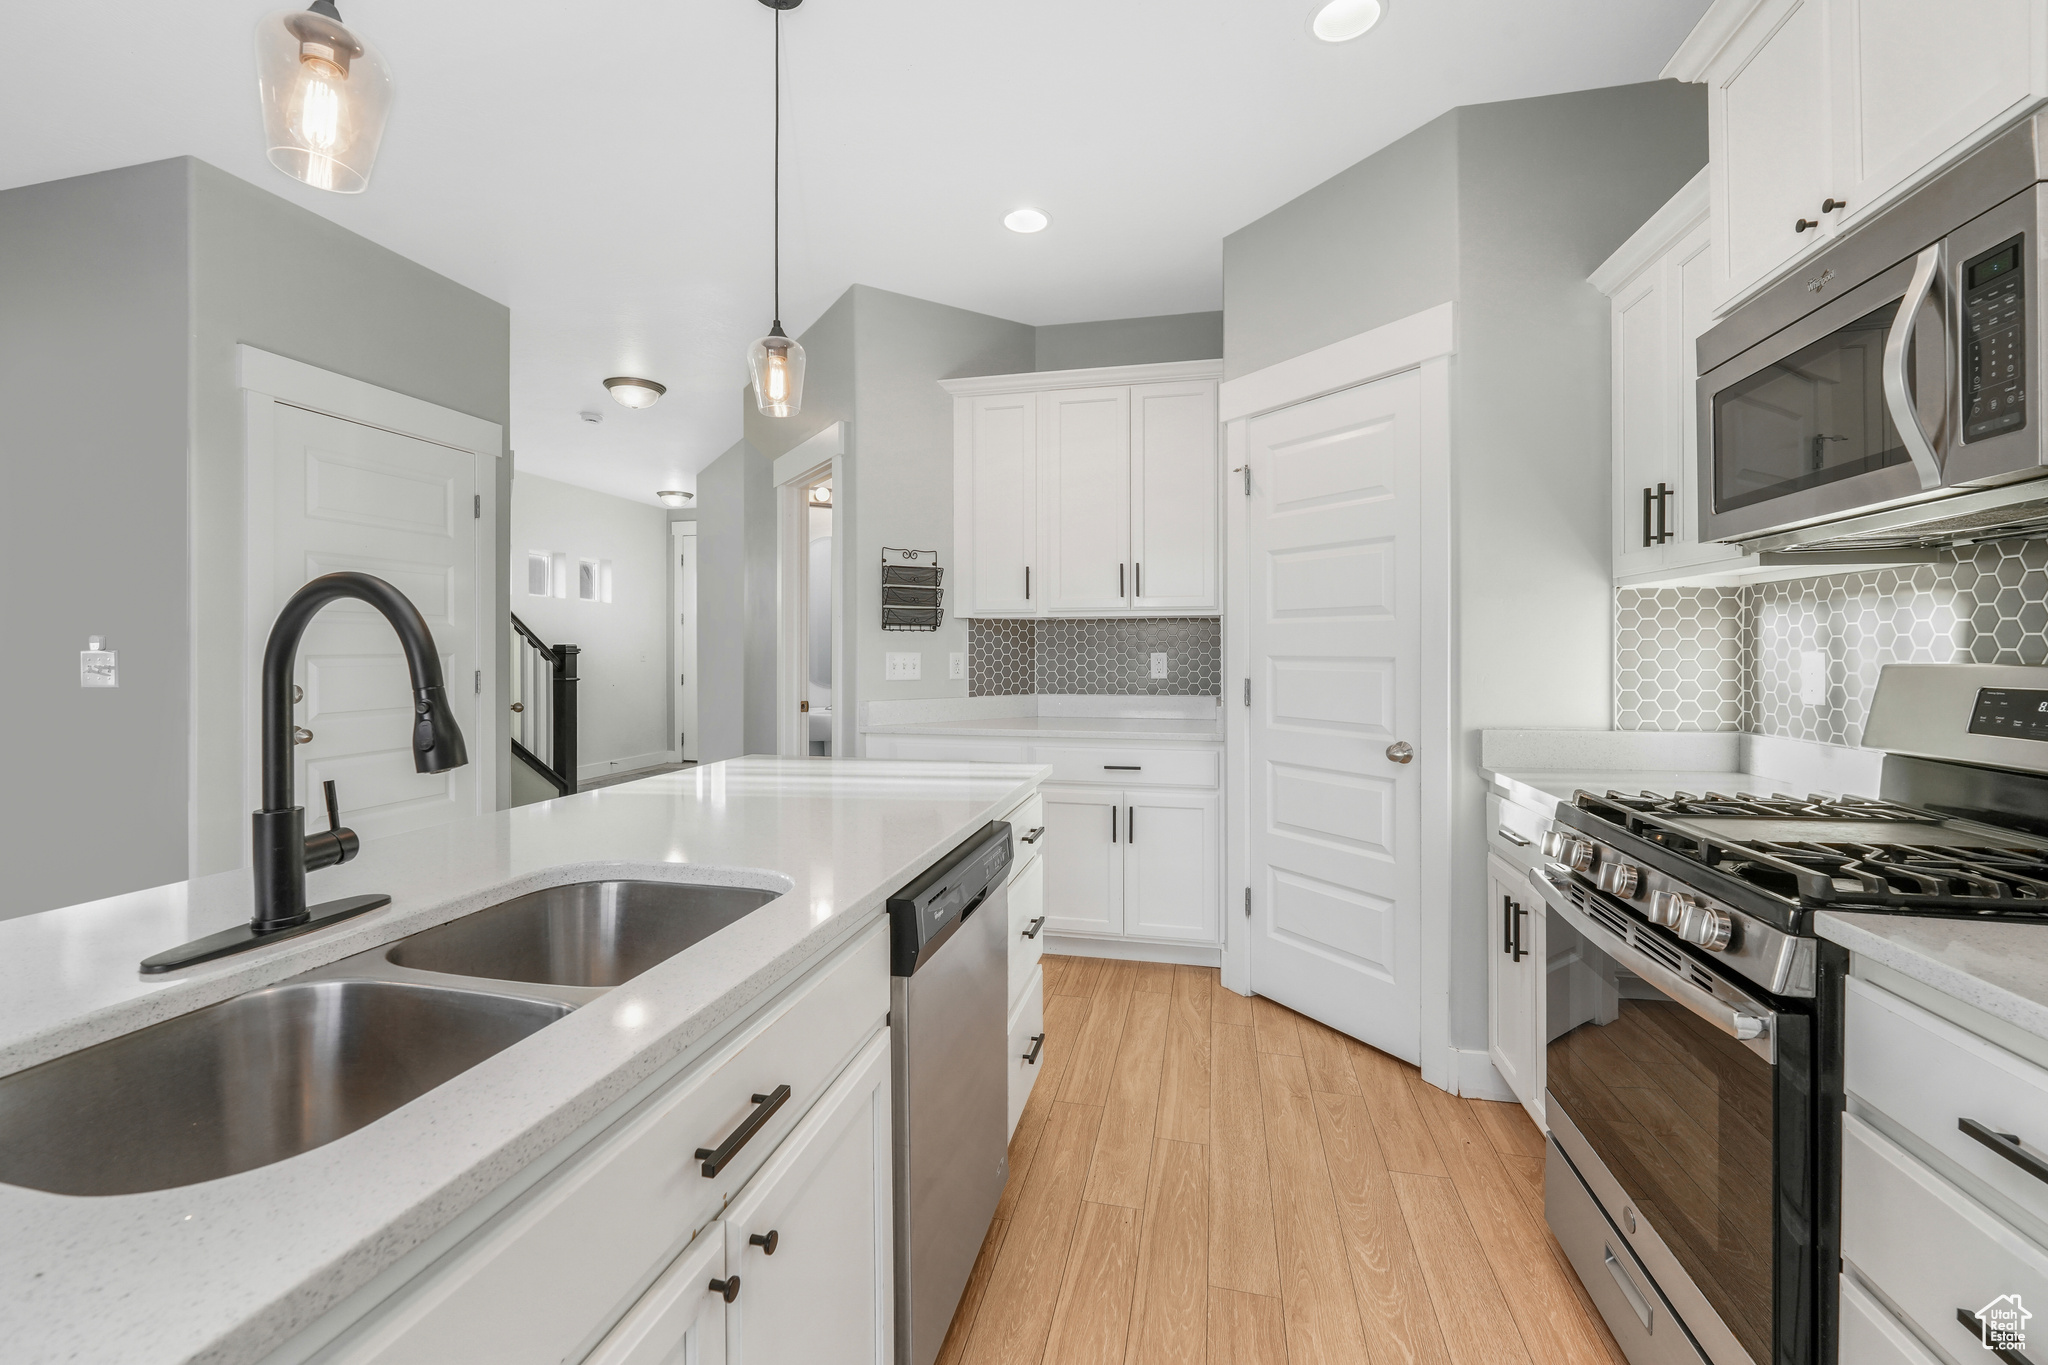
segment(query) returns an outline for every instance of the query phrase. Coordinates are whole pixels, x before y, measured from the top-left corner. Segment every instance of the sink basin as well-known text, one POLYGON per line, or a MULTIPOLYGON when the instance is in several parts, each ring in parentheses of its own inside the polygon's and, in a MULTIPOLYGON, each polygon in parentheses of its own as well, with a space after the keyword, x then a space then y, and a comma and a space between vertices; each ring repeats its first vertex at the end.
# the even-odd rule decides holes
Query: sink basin
POLYGON ((537 891, 399 941, 386 956, 395 965, 420 971, 556 986, 610 988, 637 976, 782 894, 750 888, 626 880, 570 884, 537 891))
POLYGON ((0 1182, 68 1195, 115 1195, 173 1188, 254 1169, 324 1145, 378 1119, 571 1012, 565 1003, 385 981, 340 979, 286 983, 255 991, 0 1079, 0 1182))

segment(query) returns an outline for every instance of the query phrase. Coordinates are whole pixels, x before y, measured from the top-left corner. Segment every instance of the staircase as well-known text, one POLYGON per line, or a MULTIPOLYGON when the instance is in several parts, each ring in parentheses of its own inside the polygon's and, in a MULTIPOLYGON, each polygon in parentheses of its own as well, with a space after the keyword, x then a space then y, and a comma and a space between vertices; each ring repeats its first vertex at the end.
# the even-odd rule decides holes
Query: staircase
POLYGON ((577 791, 577 645, 547 645, 515 615, 510 616, 513 630, 510 676, 511 748, 513 755, 549 783, 562 796, 577 791))

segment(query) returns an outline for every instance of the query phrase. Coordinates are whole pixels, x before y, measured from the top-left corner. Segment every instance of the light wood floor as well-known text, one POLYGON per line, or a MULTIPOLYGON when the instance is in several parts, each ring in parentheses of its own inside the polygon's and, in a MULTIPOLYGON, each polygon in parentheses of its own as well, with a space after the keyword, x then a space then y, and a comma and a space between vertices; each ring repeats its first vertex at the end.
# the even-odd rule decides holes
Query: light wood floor
POLYGON ((1213 969, 1046 956, 1044 1068, 1011 1144, 1011 1176, 939 1358, 940 1365, 1366 1365, 1626 1365, 1542 1219, 1542 1138, 1519 1106, 1454 1098, 1422 1082, 1417 1070, 1268 1001, 1224 991, 1213 969))

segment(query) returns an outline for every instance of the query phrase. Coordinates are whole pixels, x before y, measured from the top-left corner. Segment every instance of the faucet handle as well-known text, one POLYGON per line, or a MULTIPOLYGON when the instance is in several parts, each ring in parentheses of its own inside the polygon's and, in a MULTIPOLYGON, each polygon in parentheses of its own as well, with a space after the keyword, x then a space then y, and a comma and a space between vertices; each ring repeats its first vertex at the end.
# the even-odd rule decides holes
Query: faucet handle
POLYGON ((339 832, 342 828, 338 812, 338 800, 335 780, 330 779, 323 782, 323 791, 330 832, 339 832))

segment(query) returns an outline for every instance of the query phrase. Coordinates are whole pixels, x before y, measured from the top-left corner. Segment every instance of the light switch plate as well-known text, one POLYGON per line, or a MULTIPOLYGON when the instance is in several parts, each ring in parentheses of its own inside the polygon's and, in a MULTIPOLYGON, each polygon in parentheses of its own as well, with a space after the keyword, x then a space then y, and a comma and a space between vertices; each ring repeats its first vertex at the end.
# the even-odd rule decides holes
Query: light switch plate
POLYGON ((963 679, 966 675, 965 656, 964 652, 950 652, 949 657, 949 670, 948 675, 950 679, 963 679))
POLYGON ((921 652, 889 652, 886 656, 885 678, 889 680, 919 680, 921 676, 921 652))
POLYGON ((1150 671, 1149 676, 1153 679, 1165 679, 1168 675, 1168 655, 1163 652, 1151 652, 1150 657, 1150 671))
POLYGON ((1827 693, 1828 656, 1824 651, 1809 651, 1800 652, 1799 675, 1799 696, 1802 704, 1811 707, 1825 704, 1827 693))

